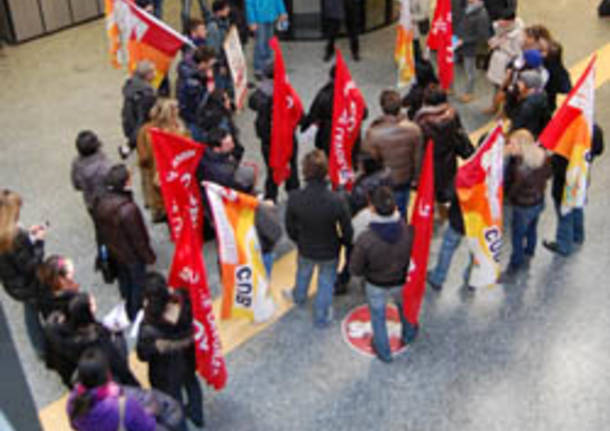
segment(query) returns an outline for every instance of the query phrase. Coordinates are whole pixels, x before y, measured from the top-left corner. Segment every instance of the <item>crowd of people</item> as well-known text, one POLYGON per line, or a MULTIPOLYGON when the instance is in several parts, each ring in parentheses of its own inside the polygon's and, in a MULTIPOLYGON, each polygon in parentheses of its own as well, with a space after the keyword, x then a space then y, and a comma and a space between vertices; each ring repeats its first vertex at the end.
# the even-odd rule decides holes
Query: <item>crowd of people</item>
MULTIPOLYGON (((373 329, 372 349, 384 363, 392 360, 385 323, 385 303, 390 297, 399 304, 403 343, 414 342, 419 328, 407 322, 402 312, 400 293, 408 271, 414 233, 408 219, 410 197, 418 184, 426 142, 433 141, 435 197, 439 216, 437 231, 443 238, 438 258, 426 280, 436 292, 442 289, 454 254, 465 231, 454 182, 459 160, 467 160, 476 150, 446 92, 438 86, 434 67, 418 45, 426 33, 427 6, 416 1, 416 82, 405 96, 392 89, 381 92, 379 101, 383 116, 373 119, 352 153, 357 177, 351 191, 330 189, 327 177, 331 137, 334 67, 298 126, 303 131, 316 125, 315 148, 304 155, 299 175, 298 150, 293 152, 284 223, 278 217, 279 187, 273 182, 269 160, 273 122, 273 64, 268 44, 276 22, 287 19, 282 0, 245 0, 245 8, 233 1, 215 0, 210 11, 203 0, 199 0, 203 19, 183 15, 184 30, 195 46, 185 48, 178 66, 173 100, 169 80, 157 90, 151 85, 156 70, 150 61, 141 61, 123 88, 122 124, 127 144, 118 150, 124 158, 135 148, 144 204, 153 223, 167 222, 149 131, 153 127, 200 142, 206 148, 197 170, 198 181, 208 181, 255 195, 258 170, 243 159, 246 153, 234 117, 233 90, 221 42, 232 24, 256 34, 254 68, 258 83, 247 104, 256 114, 254 126, 267 171, 263 197, 255 220, 268 273, 272 272, 274 247, 284 230, 296 246, 298 256, 294 287, 285 297, 299 306, 306 303, 313 270, 318 269, 317 291, 313 305, 314 327, 327 328, 333 320, 333 296, 348 293, 351 277, 363 278, 373 329), (341 250, 346 261, 339 269, 341 250)), ((128 364, 124 328, 110 328, 96 318, 95 298, 79 289, 69 257, 45 254, 46 223, 25 229, 18 222, 23 199, 16 191, 3 190, 0 196, 0 280, 11 297, 24 304, 26 326, 34 348, 71 391, 67 412, 74 430, 110 430, 186 429, 186 418, 199 427, 204 426, 203 395, 196 374, 189 297, 182 291, 169 288, 163 274, 146 270, 156 259, 142 212, 132 194, 132 172, 124 163, 112 165, 94 131, 82 131, 76 138, 77 155, 72 164, 72 186, 81 193, 93 226, 98 247, 97 265, 107 283, 117 281, 128 320, 133 322, 141 309, 144 315, 137 337, 136 355, 148 364, 152 392, 141 389, 128 364)), ((570 91, 570 78, 562 62, 562 46, 543 25, 526 26, 516 15, 516 2, 471 0, 454 3, 459 50, 467 77, 460 103, 472 101, 480 45, 485 45, 487 76, 496 91, 489 112, 507 118, 510 125, 505 153, 505 205, 512 211, 510 231, 512 254, 500 282, 510 282, 513 275, 524 270, 536 251, 538 219, 544 208, 546 184, 552 176, 552 196, 559 220, 555 241, 542 242, 548 250, 567 257, 584 239, 584 217, 582 208, 564 214, 559 211, 568 161, 543 149, 535 141, 552 116, 558 94, 570 91)), ((330 59, 339 20, 351 16, 351 0, 345 0, 332 20, 326 57, 330 59)), ((162 0, 137 0, 138 5, 161 17, 162 0)), ((603 131, 595 126, 591 158, 603 152, 603 131)), ((359 59, 357 34, 348 26, 353 57, 359 59)), ((205 208, 206 240, 214 237, 209 209, 205 208)), ((464 287, 474 292, 464 271, 464 287)), ((183 0, 184 10, 190 11, 190 0, 183 0)))

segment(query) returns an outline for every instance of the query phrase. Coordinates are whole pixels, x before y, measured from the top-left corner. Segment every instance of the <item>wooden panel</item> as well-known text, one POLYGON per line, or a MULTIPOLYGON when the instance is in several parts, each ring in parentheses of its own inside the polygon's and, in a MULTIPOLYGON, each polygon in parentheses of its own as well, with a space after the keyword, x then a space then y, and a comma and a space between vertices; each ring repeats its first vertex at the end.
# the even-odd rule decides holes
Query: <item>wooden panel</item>
POLYGON ((35 0, 8 0, 8 6, 15 33, 16 42, 26 39, 37 36, 43 33, 44 31, 37 1, 35 0))
POLYGON ((79 22, 95 17, 99 15, 98 8, 98 4, 97 0, 70 0, 71 5, 73 14, 74 22, 79 22))
POLYGON ((68 0, 40 0, 43 11, 43 16, 47 31, 53 31, 72 24, 72 20, 69 9, 68 0))

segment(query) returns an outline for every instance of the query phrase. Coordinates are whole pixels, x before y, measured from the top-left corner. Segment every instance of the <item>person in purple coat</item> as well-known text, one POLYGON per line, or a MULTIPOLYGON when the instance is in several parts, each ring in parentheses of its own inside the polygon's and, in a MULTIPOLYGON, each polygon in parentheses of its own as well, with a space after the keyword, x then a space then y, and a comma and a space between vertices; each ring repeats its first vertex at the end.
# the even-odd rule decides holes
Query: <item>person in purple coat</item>
POLYGON ((79 431, 114 431, 121 429, 128 431, 154 431, 156 427, 156 420, 133 396, 125 395, 123 388, 112 381, 108 363, 102 352, 96 349, 89 349, 83 353, 79 362, 78 370, 79 382, 69 396, 67 407, 68 416, 73 429, 79 431))

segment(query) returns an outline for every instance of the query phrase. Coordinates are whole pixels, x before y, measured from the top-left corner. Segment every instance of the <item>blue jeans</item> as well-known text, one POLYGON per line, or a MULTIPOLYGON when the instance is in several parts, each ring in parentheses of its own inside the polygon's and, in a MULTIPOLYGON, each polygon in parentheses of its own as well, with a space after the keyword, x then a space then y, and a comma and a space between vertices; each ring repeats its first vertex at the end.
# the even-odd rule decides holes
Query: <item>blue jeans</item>
POLYGON ((525 256, 534 256, 537 239, 537 226, 540 215, 544 208, 544 202, 530 207, 513 206, 512 221, 512 251, 509 266, 516 269, 522 266, 525 261, 525 256))
POLYGON ((435 268, 431 272, 429 276, 430 282, 438 286, 442 286, 446 279, 453 255, 460 244, 462 237, 460 233, 455 230, 449 225, 444 234, 442 243, 435 268))
POLYGON ((394 195, 396 204, 399 211, 403 219, 406 215, 409 204, 410 198, 410 190, 411 192, 410 184, 403 187, 394 189, 394 195))
POLYGON ((274 259, 274 253, 270 252, 271 253, 264 253, 262 254, 263 262, 264 265, 269 279, 271 279, 272 270, 274 259))
POLYGON ((142 307, 143 295, 142 296, 146 274, 146 265, 142 263, 125 264, 119 263, 117 265, 117 275, 121 297, 126 301, 126 309, 129 319, 133 322, 138 312, 142 307))
POLYGON ((298 265, 295 282, 296 284, 292 293, 294 302, 298 305, 303 305, 307 299, 307 294, 314 268, 318 266, 318 283, 316 296, 314 300, 314 325, 317 327, 323 327, 328 326, 332 319, 332 307, 333 289, 337 274, 337 267, 338 259, 334 259, 326 261, 317 261, 306 258, 299 254, 298 259, 298 265))
POLYGON ((402 338, 403 342, 407 343, 413 339, 415 334, 415 328, 407 321, 403 311, 402 302, 402 285, 393 287, 379 287, 366 281, 365 290, 370 313, 373 332, 373 345, 379 357, 385 361, 390 361, 392 357, 386 322, 386 304, 390 296, 398 308, 402 329, 402 338))
POLYGON ((255 35, 254 58, 254 72, 258 74, 263 74, 265 67, 272 59, 273 54, 269 44, 270 39, 274 36, 274 25, 273 21, 268 23, 257 23, 258 27, 255 35))
POLYGON ((560 211, 560 206, 556 203, 555 207, 558 217, 558 221, 556 235, 556 241, 560 251, 566 255, 570 254, 573 250, 573 244, 582 244, 585 238, 584 227, 584 212, 583 208, 574 208, 567 215, 562 215, 560 211))

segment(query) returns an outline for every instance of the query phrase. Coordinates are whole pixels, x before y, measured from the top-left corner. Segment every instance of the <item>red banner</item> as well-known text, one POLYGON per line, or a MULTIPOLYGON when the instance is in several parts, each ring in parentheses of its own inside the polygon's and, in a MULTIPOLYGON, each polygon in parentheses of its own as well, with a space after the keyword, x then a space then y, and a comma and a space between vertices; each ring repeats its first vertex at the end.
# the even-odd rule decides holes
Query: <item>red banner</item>
POLYGON ((450 88, 452 82, 454 77, 453 38, 453 32, 451 8, 451 0, 438 0, 435 10, 430 32, 427 42, 429 48, 437 51, 437 61, 439 74, 439 78, 442 88, 446 90, 450 88))
POLYGON ((274 84, 273 97, 271 143, 269 163, 273 171, 274 182, 279 185, 291 176, 290 163, 294 149, 294 131, 303 114, 303 107, 300 98, 288 81, 281 49, 278 41, 275 36, 270 42, 270 46, 275 53, 274 72, 274 84))
POLYGON ((334 86, 334 94, 331 142, 330 147, 329 173, 334 189, 341 185, 350 191, 354 178, 352 166, 352 149, 360 133, 360 129, 366 105, 362 94, 353 81, 339 49, 336 49, 336 68, 334 86))
POLYGON ((414 227, 414 239, 408 276, 403 291, 403 306, 406 319, 413 325, 418 325, 418 318, 425 291, 426 275, 430 246, 433 230, 434 206, 434 180, 433 143, 431 139, 426 146, 426 151, 411 222, 414 227))
POLYGON ((219 336, 215 321, 202 252, 202 240, 201 235, 194 234, 189 224, 186 224, 177 244, 167 284, 175 288, 184 288, 189 290, 192 305, 195 347, 197 368, 200 375, 212 386, 218 391, 226 385, 227 373, 219 336))
POLYGON ((184 228, 185 224, 189 223, 192 231, 201 238, 203 217, 200 189, 195 176, 195 170, 204 151, 203 146, 187 138, 162 131, 158 129, 151 129, 150 134, 156 165, 169 223, 171 239, 176 242, 184 228))

